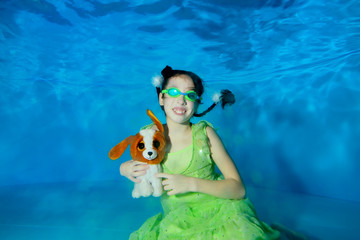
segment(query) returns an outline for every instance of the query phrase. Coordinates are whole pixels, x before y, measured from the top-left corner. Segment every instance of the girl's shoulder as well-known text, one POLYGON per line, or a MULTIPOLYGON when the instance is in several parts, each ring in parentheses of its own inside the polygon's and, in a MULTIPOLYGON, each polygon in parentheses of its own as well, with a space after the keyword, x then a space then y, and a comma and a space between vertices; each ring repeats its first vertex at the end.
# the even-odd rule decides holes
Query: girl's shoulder
POLYGON ((205 131, 206 134, 206 132, 207 127, 212 127, 210 128, 214 129, 213 125, 210 122, 203 120, 199 121, 198 123, 194 124, 193 128, 194 128, 195 131, 205 131))
POLYGON ((207 121, 203 120, 202 120, 197 123, 193 125, 193 136, 195 140, 200 140, 206 142, 208 141, 208 132, 210 128, 210 131, 216 131, 211 123, 207 121))

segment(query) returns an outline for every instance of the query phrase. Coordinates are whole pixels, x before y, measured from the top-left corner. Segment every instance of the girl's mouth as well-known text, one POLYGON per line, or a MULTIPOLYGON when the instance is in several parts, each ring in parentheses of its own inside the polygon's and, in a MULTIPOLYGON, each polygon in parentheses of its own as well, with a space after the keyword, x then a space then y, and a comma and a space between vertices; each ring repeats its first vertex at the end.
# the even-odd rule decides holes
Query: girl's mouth
POLYGON ((176 107, 172 109, 173 111, 176 115, 183 115, 187 112, 186 111, 184 108, 176 107))

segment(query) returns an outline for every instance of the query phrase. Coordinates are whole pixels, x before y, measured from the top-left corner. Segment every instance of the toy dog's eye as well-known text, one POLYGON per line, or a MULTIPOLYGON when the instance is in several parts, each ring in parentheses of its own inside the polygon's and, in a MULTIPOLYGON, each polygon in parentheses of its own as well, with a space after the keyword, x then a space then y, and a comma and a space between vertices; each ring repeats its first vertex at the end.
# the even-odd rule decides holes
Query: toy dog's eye
POLYGON ((160 144, 161 143, 157 140, 155 140, 153 141, 153 145, 157 150, 159 148, 160 144))
POLYGON ((142 142, 138 143, 138 146, 137 146, 139 150, 143 150, 145 147, 145 146, 144 142, 142 142))

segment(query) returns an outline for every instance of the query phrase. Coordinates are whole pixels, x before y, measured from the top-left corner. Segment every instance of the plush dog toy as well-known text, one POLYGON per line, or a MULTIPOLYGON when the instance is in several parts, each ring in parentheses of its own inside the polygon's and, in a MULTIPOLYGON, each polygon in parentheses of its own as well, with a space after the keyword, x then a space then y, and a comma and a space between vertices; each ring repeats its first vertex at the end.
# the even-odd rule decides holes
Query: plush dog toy
POLYGON ((132 194, 133 198, 146 197, 152 195, 156 197, 161 196, 163 191, 162 186, 161 179, 153 176, 162 170, 160 164, 164 157, 166 148, 165 149, 166 142, 164 134, 164 129, 161 123, 150 110, 147 110, 147 114, 152 120, 158 129, 158 131, 154 129, 145 129, 133 136, 128 137, 110 150, 109 155, 110 159, 115 160, 121 156, 130 144, 130 152, 133 160, 149 164, 149 168, 144 176, 140 176, 141 182, 135 184, 132 194))

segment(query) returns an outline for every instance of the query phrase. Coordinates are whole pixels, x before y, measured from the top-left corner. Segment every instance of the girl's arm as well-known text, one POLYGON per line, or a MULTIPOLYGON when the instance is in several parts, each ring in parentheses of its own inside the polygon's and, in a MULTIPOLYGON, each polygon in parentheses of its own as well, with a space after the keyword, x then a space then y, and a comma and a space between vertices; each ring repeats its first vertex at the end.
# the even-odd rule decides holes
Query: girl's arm
POLYGON ((219 197, 225 198, 236 199, 240 199, 244 198, 246 193, 245 188, 238 171, 233 161, 226 150, 220 138, 212 127, 206 127, 207 133, 210 143, 210 147, 213 159, 216 164, 223 175, 224 176, 224 180, 215 181, 200 179, 195 180, 195 191, 205 193, 219 197))
POLYGON ((224 177, 224 180, 208 180, 180 175, 174 175, 163 173, 157 174, 158 177, 165 178, 163 181, 164 189, 168 191, 168 195, 172 195, 180 193, 193 192, 199 192, 209 194, 220 198, 237 199, 241 199, 245 197, 245 188, 237 169, 233 161, 227 152, 221 140, 212 127, 206 127, 207 133, 210 143, 210 147, 213 159, 224 177))

